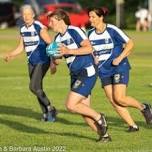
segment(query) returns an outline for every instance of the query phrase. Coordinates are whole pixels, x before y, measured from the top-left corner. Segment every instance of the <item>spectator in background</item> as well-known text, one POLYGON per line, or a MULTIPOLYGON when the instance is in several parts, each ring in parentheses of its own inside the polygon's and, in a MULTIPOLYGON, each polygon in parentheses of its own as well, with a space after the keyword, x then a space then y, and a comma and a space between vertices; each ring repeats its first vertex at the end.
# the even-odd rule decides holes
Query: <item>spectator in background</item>
POLYGON ((136 31, 146 31, 150 30, 151 27, 152 17, 149 11, 147 10, 149 9, 138 7, 138 9, 135 13, 135 16, 137 20, 136 23, 136 31))
POLYGON ((149 30, 151 30, 152 22, 152 15, 150 11, 148 11, 147 22, 148 31, 149 30))

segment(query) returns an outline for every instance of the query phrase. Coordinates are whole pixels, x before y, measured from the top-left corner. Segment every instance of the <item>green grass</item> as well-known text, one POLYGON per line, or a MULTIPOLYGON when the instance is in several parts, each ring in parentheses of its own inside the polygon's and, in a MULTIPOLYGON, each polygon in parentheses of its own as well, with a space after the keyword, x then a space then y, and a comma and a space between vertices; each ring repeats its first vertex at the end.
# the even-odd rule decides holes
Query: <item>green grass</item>
MULTIPOLYGON (((0 70, 1 68, 0 77, 0 151, 20 151, 14 148, 22 148, 22 151, 55 151, 78 152, 152 152, 152 140, 151 136, 152 128, 146 125, 141 114, 138 110, 130 108, 129 109, 134 119, 140 128, 140 131, 136 133, 126 133, 127 125, 120 119, 107 100, 102 89, 101 90, 99 80, 97 83, 93 91, 92 102, 92 107, 99 111, 105 112, 109 123, 109 131, 112 137, 113 142, 104 144, 102 143, 96 143, 95 140, 97 137, 95 133, 85 124, 80 116, 67 112, 64 105, 64 101, 69 90, 69 73, 63 61, 58 68, 56 75, 51 76, 49 72, 45 78, 44 85, 45 90, 50 98, 59 111, 57 123, 46 123, 39 121, 41 115, 39 106, 38 105, 36 99, 28 89, 28 83, 29 81, 27 73, 26 59, 25 55, 20 55, 16 60, 6 63, 0 60, 0 70)), ((143 33, 132 31, 126 31, 133 39, 135 43, 135 47, 133 53, 129 58, 132 65, 130 84, 128 88, 128 94, 136 98, 141 101, 147 101, 152 104, 152 87, 147 86, 152 82, 152 42, 151 44, 152 36, 152 32, 143 33)), ((17 37, 18 33, 16 29, 5 30, 0 31, 0 53, 4 53, 13 49, 18 43, 17 37)))

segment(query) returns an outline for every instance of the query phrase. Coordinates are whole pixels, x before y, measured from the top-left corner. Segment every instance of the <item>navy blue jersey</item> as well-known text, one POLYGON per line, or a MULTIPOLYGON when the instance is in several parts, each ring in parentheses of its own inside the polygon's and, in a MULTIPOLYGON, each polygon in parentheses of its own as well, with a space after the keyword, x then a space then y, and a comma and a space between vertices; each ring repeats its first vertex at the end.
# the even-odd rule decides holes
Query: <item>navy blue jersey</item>
MULTIPOLYGON (((60 34, 56 35, 55 40, 57 43, 62 43, 66 45, 68 49, 76 49, 80 47, 81 47, 80 44, 83 40, 87 39, 87 37, 81 29, 77 27, 73 26, 68 26, 68 27, 65 33, 62 35, 59 33, 60 34)), ((93 58, 91 54, 86 54, 88 55, 64 55, 66 62, 71 73, 78 73, 85 68, 89 67, 94 64, 94 62, 93 58)))
POLYGON ((24 47, 27 55, 28 61, 30 63, 34 65, 40 63, 45 63, 49 62, 49 58, 46 54, 46 47, 47 45, 44 40, 40 37, 40 33, 41 29, 45 27, 46 26, 42 25, 39 21, 34 21, 34 23, 29 27, 28 27, 25 25, 22 26, 20 30, 21 37, 23 38, 24 47))
POLYGON ((129 41, 129 39, 127 35, 118 28, 115 26, 107 23, 105 31, 101 33, 97 33, 95 29, 96 28, 91 29, 88 33, 89 40, 90 40, 92 45, 94 49, 94 55, 98 58, 99 62, 98 66, 98 70, 101 76, 104 77, 110 76, 114 74, 114 73, 126 71, 130 69, 130 66, 127 58, 124 58, 118 66, 116 66, 112 65, 112 61, 122 53, 123 49, 123 45, 129 41))

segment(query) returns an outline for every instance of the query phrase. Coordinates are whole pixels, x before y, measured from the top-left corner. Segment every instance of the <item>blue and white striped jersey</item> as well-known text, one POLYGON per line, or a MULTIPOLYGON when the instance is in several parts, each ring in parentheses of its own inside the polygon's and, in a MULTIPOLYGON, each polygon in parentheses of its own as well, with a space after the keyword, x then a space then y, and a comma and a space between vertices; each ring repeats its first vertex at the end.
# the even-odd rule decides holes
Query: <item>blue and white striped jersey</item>
POLYGON ((103 77, 110 76, 112 75, 116 72, 124 71, 130 69, 130 66, 127 58, 123 59, 123 61, 117 66, 113 66, 112 63, 113 59, 119 56, 123 50, 123 45, 129 41, 129 39, 127 35, 118 28, 116 26, 109 24, 107 24, 105 31, 101 33, 97 33, 95 29, 96 28, 91 29, 88 33, 88 37, 94 49, 94 54, 99 60, 99 62, 98 69, 103 77))
MULTIPOLYGON (((61 35, 60 32, 57 36, 56 34, 55 41, 58 43, 62 43, 66 45, 69 49, 76 49, 80 47, 80 44, 83 40, 88 39, 84 32, 79 28, 74 26, 69 25, 65 33, 63 34, 65 35, 61 35)), ((90 66, 93 65, 93 58, 91 54, 86 54, 88 55, 64 55, 64 56, 66 60, 66 62, 70 71, 74 73, 79 73, 81 70, 90 66)))
POLYGON ((38 21, 34 21, 32 25, 28 27, 25 25, 22 26, 20 30, 20 33, 23 39, 24 45, 25 50, 27 55, 28 61, 30 63, 34 65, 40 63, 45 63, 49 62, 49 58, 46 54, 46 47, 47 45, 44 40, 40 37, 40 33, 41 29, 45 27, 45 26, 38 21))

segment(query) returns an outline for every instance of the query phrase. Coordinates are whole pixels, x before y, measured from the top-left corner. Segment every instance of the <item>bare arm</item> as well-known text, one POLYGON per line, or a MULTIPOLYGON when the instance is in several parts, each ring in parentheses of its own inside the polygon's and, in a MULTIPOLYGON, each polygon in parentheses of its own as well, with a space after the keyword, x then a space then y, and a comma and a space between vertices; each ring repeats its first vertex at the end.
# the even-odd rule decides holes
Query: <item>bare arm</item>
POLYGON ((61 54, 64 54, 62 55, 66 54, 79 55, 83 55, 92 53, 92 49, 93 50, 89 40, 87 39, 88 40, 83 40, 80 45, 81 45, 81 47, 77 49, 69 49, 65 46, 63 45, 62 44, 60 48, 61 54))
POLYGON ((46 28, 42 28, 44 29, 41 29, 40 34, 41 38, 48 44, 50 44, 52 42, 52 38, 49 36, 48 31, 46 28))
POLYGON ((4 56, 4 60, 7 62, 11 59, 15 58, 17 55, 21 54, 22 50, 23 52, 24 47, 23 43, 23 39, 24 38, 20 37, 19 43, 16 49, 8 53, 4 56))
MULTIPOLYGON (((41 28, 40 34, 41 38, 48 44, 49 44, 53 41, 51 37, 49 35, 47 28, 43 28, 42 30, 41 28)), ((57 60, 56 59, 52 59, 50 63, 51 74, 55 74, 57 70, 56 67, 58 64, 57 60)))
POLYGON ((99 63, 98 57, 96 57, 93 53, 92 51, 92 55, 94 60, 94 62, 97 66, 99 63))
POLYGON ((130 39, 126 44, 124 49, 122 53, 116 58, 113 60, 113 65, 119 65, 120 62, 131 53, 132 49, 134 45, 133 41, 130 39))

